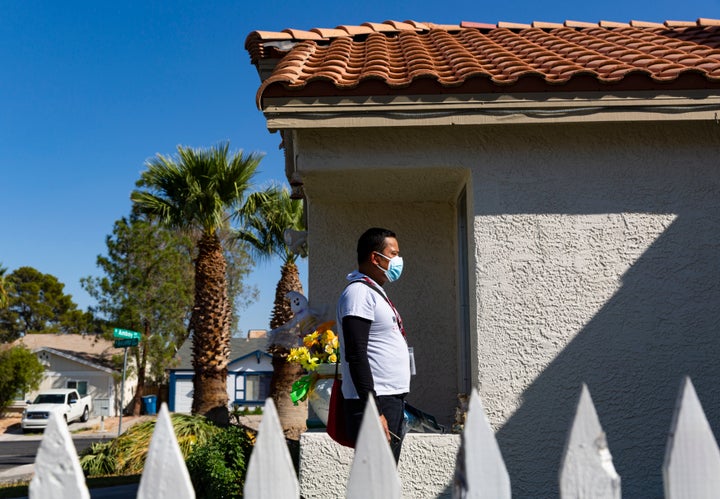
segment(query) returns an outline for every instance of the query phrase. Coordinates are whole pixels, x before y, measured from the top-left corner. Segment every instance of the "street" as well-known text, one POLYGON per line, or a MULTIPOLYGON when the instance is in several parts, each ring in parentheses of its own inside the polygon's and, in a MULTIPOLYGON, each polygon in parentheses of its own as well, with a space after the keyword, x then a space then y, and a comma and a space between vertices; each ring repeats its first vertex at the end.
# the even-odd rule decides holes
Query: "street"
MULTIPOLYGON (((42 433, 25 435, 19 434, 10 435, 6 434, 0 441, 0 477, 7 473, 12 474, 12 469, 25 470, 28 474, 32 473, 32 468, 42 437, 42 433)), ((91 499, 116 499, 133 498, 137 496, 138 483, 118 486, 90 489, 91 499)), ((115 434, 104 437, 96 437, 74 436, 73 440, 78 454, 95 442, 99 442, 113 438, 115 434)), ((17 499, 27 499, 21 496, 17 499)))
MULTIPOLYGON (((10 441, 0 441, 0 474, 9 469, 18 466, 33 464, 41 441, 41 439, 34 436, 28 436, 23 439, 18 438, 10 441)), ((83 450, 89 447, 92 443, 105 440, 104 438, 90 437, 75 437, 73 440, 78 454, 83 450)))

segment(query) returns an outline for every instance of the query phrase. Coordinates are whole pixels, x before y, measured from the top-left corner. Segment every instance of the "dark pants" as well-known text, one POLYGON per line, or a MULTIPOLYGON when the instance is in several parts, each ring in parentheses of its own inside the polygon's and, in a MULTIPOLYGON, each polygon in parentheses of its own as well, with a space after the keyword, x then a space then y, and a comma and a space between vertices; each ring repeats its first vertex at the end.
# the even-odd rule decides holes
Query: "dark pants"
MULTIPOLYGON (((385 416, 391 436, 390 446, 397 465, 399 459, 403 440, 404 406, 404 400, 405 394, 393 395, 377 396, 379 413, 385 416)), ((365 405, 358 399, 345 399, 345 410, 347 427, 350 438, 356 441, 362 421, 365 405)))

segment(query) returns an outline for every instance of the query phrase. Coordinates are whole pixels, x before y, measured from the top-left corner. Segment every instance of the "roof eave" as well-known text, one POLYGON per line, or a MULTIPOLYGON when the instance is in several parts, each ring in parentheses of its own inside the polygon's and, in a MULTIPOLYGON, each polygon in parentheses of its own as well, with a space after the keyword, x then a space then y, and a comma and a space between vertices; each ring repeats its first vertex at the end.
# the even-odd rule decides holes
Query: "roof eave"
POLYGON ((715 89, 685 90, 617 92, 571 92, 507 94, 474 94, 390 96, 306 97, 276 97, 263 99, 263 112, 270 130, 313 128, 425 126, 579 122, 667 121, 678 120, 716 120, 720 109, 720 96, 715 89))

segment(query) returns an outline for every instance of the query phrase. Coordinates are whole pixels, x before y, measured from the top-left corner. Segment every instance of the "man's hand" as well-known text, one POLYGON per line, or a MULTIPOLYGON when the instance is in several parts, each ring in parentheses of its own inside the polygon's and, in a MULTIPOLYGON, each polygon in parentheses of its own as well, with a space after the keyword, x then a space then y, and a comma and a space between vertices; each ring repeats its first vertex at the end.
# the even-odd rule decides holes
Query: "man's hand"
POLYGON ((391 440, 391 436, 389 430, 387 421, 384 415, 380 415, 379 417, 381 425, 382 428, 385 434, 388 441, 389 443, 391 440))

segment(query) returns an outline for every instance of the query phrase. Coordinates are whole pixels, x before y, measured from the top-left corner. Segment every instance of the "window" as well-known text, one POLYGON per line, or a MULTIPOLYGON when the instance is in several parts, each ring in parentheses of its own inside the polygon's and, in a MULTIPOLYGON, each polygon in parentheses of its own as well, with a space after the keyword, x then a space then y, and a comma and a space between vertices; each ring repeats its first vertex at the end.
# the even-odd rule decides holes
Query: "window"
POLYGON ((264 401, 270 394, 270 383, 272 375, 264 373, 262 374, 249 374, 245 376, 245 395, 244 400, 249 401, 264 401))
POLYGON ((66 384, 66 388, 76 389, 81 397, 87 395, 87 381, 69 380, 66 384))

